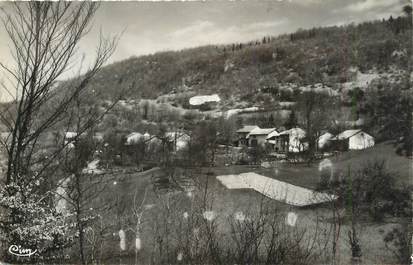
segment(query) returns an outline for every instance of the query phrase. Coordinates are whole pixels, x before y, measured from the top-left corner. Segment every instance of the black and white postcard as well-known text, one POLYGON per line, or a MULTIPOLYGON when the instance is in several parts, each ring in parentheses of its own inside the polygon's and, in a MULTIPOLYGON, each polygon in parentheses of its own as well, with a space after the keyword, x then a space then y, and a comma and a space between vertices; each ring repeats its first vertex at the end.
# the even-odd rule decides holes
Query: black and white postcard
POLYGON ((159 265, 333 265, 413 264, 412 246, 413 146, 412 2, 408 0, 207 0, 203 1, 0 1, 0 264, 159 265))

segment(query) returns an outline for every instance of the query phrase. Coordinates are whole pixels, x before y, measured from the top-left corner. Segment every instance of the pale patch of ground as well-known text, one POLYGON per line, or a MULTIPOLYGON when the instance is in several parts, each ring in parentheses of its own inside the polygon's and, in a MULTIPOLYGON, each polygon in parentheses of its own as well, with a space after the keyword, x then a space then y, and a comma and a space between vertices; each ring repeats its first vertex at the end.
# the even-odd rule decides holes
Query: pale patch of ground
POLYGON ((218 94, 215 94, 211 95, 203 95, 191 97, 189 100, 189 104, 195 106, 201 105, 205 103, 212 102, 218 102, 221 100, 218 94))
POLYGON ((338 92, 333 89, 332 88, 319 83, 316 84, 302 87, 301 86, 300 90, 306 92, 313 91, 317 93, 325 93, 331 96, 338 96, 338 92))
POLYGON ((100 161, 99 159, 92 160, 94 161, 89 162, 86 168, 82 170, 83 173, 88 174, 102 174, 103 172, 102 170, 98 169, 98 165, 100 161))
POLYGON ((312 190, 294 185, 271 178, 260 175, 253 172, 250 172, 237 175, 225 175, 217 176, 218 180, 229 189, 252 189, 272 199, 286 203, 295 206, 306 206, 330 201, 334 199, 335 196, 324 193, 315 192, 312 190))
POLYGON ((227 116, 225 117, 228 118, 236 114, 241 113, 255 112, 259 111, 259 108, 257 107, 250 107, 248 108, 243 108, 231 109, 224 112, 222 113, 227 116))
POLYGON ((355 79, 353 81, 347 82, 343 84, 343 88, 346 92, 346 90, 351 90, 357 87, 363 89, 367 88, 370 83, 374 80, 381 77, 378 73, 361 73, 361 72, 357 70, 355 79))

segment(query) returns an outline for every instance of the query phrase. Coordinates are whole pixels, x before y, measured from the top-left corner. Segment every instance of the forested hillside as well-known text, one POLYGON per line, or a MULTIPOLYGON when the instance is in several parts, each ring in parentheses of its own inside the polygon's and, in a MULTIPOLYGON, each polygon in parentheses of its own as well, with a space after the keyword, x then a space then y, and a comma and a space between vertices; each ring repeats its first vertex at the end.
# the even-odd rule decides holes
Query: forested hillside
POLYGON ((400 74, 399 70, 407 70, 410 54, 411 30, 408 16, 379 21, 367 22, 357 25, 350 25, 338 27, 316 28, 309 30, 300 30, 294 33, 276 37, 265 37, 261 40, 224 46, 208 46, 174 52, 162 52, 151 55, 128 59, 105 67, 91 85, 96 90, 101 91, 106 99, 112 98, 122 88, 127 89, 124 99, 143 98, 154 98, 169 93, 187 92, 191 91, 195 94, 206 94, 217 93, 226 100, 233 96, 235 101, 239 100, 256 101, 257 91, 266 90, 274 90, 287 84, 299 86, 322 83, 338 90, 343 83, 351 81, 353 77, 351 69, 357 69, 362 73, 389 73, 400 74))

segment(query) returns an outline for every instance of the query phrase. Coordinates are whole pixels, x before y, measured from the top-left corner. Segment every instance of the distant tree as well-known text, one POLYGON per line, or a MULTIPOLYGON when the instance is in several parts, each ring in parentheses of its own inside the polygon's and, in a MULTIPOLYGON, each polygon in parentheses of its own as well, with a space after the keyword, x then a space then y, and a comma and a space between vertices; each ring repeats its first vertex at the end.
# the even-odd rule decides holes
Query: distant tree
POLYGON ((268 43, 267 42, 265 37, 263 37, 262 42, 264 44, 268 43))
POLYGON ((294 99, 294 92, 289 90, 281 89, 279 91, 279 95, 280 101, 293 101, 294 99))
POLYGON ((176 139, 171 139, 169 135, 167 133, 167 127, 165 124, 161 124, 161 126, 159 126, 159 129, 156 137, 161 141, 160 146, 161 144, 160 157, 160 161, 162 166, 169 166, 169 165, 171 161, 172 152, 173 152, 175 148, 170 145, 171 141, 175 143, 176 139))
POLYGON ((411 93, 401 88, 400 85, 385 82, 372 87, 367 91, 365 104, 363 110, 366 114, 367 118, 367 126, 376 134, 379 140, 395 140, 400 141, 399 153, 408 156, 412 155, 412 135, 412 119, 413 103, 411 93))
POLYGON ((202 121, 195 125, 192 131, 191 139, 187 148, 187 153, 188 159, 191 163, 199 165, 206 165, 210 166, 215 164, 215 158, 217 147, 217 137, 218 131, 216 126, 214 122, 210 121, 202 121))
POLYGON ((269 127, 273 127, 275 123, 275 120, 273 114, 271 113, 268 119, 268 121, 269 127))
POLYGON ((244 122, 242 116, 237 115, 236 118, 236 126, 237 128, 241 128, 244 124, 243 124, 244 122))
POLYGON ((102 158, 101 162, 105 164, 106 168, 114 164, 118 163, 122 164, 122 158, 126 150, 126 145, 125 147, 126 139, 126 134, 122 132, 113 129, 104 132, 104 141, 105 143, 103 149, 102 158))
POLYGON ((406 17, 404 21, 405 27, 405 29, 411 29, 412 27, 412 22, 413 24, 412 17, 412 11, 413 9, 411 5, 406 5, 403 7, 403 11, 405 15, 405 17, 406 17))
POLYGON ((292 110, 289 114, 288 118, 287 119, 284 124, 284 126, 286 129, 290 129, 296 127, 298 125, 298 121, 295 113, 295 110, 292 110))
POLYGON ((84 191, 91 188, 85 186, 86 175, 82 173, 83 169, 87 167, 87 162, 91 160, 95 149, 92 137, 90 136, 78 140, 74 145, 74 149, 67 153, 63 162, 63 171, 68 175, 66 175, 70 180, 65 192, 68 195, 60 198, 68 202, 73 210, 75 217, 74 223, 76 228, 80 258, 81 264, 86 264, 85 243, 85 229, 88 224, 89 219, 88 212, 89 206, 85 200, 85 197, 91 196, 84 191))
POLYGON ((412 11, 413 9, 411 5, 406 5, 403 7, 403 11, 406 16, 409 17, 412 15, 412 11))
POLYGON ((252 163, 257 165, 258 164, 259 164, 266 154, 265 149, 266 148, 259 144, 256 145, 247 149, 247 153, 250 158, 252 163))
POLYGON ((298 97, 297 101, 296 110, 299 115, 300 122, 304 128, 306 132, 306 139, 308 143, 307 157, 309 162, 313 159, 317 148, 316 147, 318 137, 320 136, 322 131, 331 125, 331 119, 329 109, 333 108, 334 100, 324 93, 317 92, 313 90, 302 92, 298 97))
POLYGON ((137 166, 141 165, 144 160, 146 159, 150 160, 150 153, 148 152, 149 146, 148 142, 147 142, 143 139, 139 139, 138 141, 124 146, 120 146, 119 150, 118 148, 118 153, 113 156, 115 157, 120 155, 122 160, 123 157, 128 157, 127 161, 131 162, 135 165, 137 166))
POLYGON ((236 118, 234 117, 225 118, 222 116, 218 119, 217 124, 217 130, 219 134, 218 138, 219 138, 222 143, 226 145, 228 151, 228 148, 233 142, 235 138, 235 133, 237 128, 236 123, 236 118))
MULTIPOLYGON (((59 2, 34 2, 16 3, 1 8, 3 25, 11 44, 11 52, 16 64, 13 68, 0 63, 0 69, 8 73, 12 81, 10 86, 2 85, 13 96, 16 112, 12 117, 6 117, 0 112, 0 118, 8 125, 8 129, 11 133, 10 141, 1 146, 7 150, 7 168, 4 185, 2 187, 0 203, 4 213, 1 217, 0 226, 4 245, 15 244, 37 249, 40 255, 49 248, 58 246, 53 240, 58 241, 59 235, 66 230, 59 226, 59 215, 53 212, 50 206, 51 199, 49 195, 57 156, 63 152, 64 145, 54 150, 51 155, 39 157, 39 145, 41 137, 66 118, 67 111, 73 106, 75 97, 87 95, 86 88, 112 54, 116 46, 116 40, 100 38, 95 59, 84 74, 61 84, 60 88, 56 88, 63 74, 73 64, 79 42, 89 29, 91 21, 98 7, 96 3, 87 2, 81 3, 59 2), (19 203, 18 207, 10 202, 19 203), (25 198, 22 202, 19 198, 25 198)), ((82 125, 82 131, 94 126, 101 117, 93 117, 82 125)))
POLYGON ((412 242, 412 227, 413 229, 411 222, 407 221, 402 221, 399 225, 399 227, 395 227, 391 230, 386 233, 383 240, 387 249, 391 251, 400 263, 401 264, 411 264, 412 242))
POLYGON ((148 120, 149 109, 150 105, 149 107, 149 102, 147 101, 146 100, 143 104, 142 108, 143 118, 144 120, 148 120))

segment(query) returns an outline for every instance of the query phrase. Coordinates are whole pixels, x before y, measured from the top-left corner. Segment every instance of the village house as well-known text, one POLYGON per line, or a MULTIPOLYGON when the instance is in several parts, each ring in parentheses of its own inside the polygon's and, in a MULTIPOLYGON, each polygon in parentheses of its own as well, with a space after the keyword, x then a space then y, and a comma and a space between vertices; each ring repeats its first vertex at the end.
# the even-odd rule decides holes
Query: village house
POLYGON ((285 153, 292 152, 297 153, 305 150, 308 146, 303 140, 306 135, 305 131, 300 128, 291 128, 293 129, 286 130, 279 133, 275 132, 270 133, 266 138, 267 142, 272 145, 275 152, 280 153, 285 153))
POLYGON ((126 136, 126 140, 125 145, 132 145, 137 144, 141 142, 143 142, 147 144, 154 144, 160 141, 154 136, 152 136, 148 133, 147 132, 143 134, 138 132, 133 132, 126 136))
POLYGON ((151 135, 147 132, 143 134, 138 132, 133 132, 126 136, 126 140, 125 145, 129 146, 139 144, 141 143, 146 145, 148 147, 152 148, 157 146, 161 146, 162 144, 166 144, 169 149, 174 152, 179 151, 186 147, 190 140, 190 136, 186 132, 178 131, 169 131, 171 132, 166 132, 164 136, 151 135))
POLYGON ((356 150, 360 150, 375 146, 375 138, 359 129, 347 130, 330 139, 333 149, 339 151, 356 150))
POLYGON ((126 140, 125 145, 130 145, 135 144, 144 139, 142 134, 138 132, 134 132, 130 133, 130 134, 126 136, 126 140))
POLYGON ((72 141, 73 140, 77 137, 77 133, 75 132, 71 132, 69 131, 65 133, 64 139, 68 141, 72 141))
MULTIPOLYGON (((74 148, 74 145, 76 140, 82 138, 84 138, 89 135, 86 133, 81 133, 79 136, 77 132, 69 131, 68 131, 63 134, 64 145, 67 145, 68 148, 74 148)), ((93 134, 92 139, 97 142, 100 143, 104 141, 104 134, 100 132, 97 132, 93 134)), ((46 135, 47 138, 45 139, 50 139, 48 140, 58 137, 60 134, 60 132, 57 132, 52 134, 46 135)))
POLYGON ((174 152, 179 151, 183 149, 187 146, 189 141, 190 141, 190 137, 187 133, 183 132, 168 132, 164 135, 168 138, 170 147, 174 152))
POLYGON ((277 130, 274 128, 258 128, 260 127, 253 129, 246 137, 248 140, 248 145, 251 147, 255 147, 259 145, 263 146, 267 143, 266 139, 268 135, 277 130))
POLYGON ((317 138, 317 146, 318 150, 323 150, 327 148, 328 148, 331 143, 330 141, 334 136, 334 135, 328 132, 326 132, 322 134, 317 138))
POLYGON ((238 136, 238 146, 248 146, 248 142, 247 135, 253 130, 260 127, 254 125, 246 125, 244 126, 238 130, 236 132, 238 136))
POLYGON ((71 132, 69 131, 64 134, 64 145, 68 147, 70 149, 75 147, 74 142, 74 141, 78 135, 76 132, 71 132))

